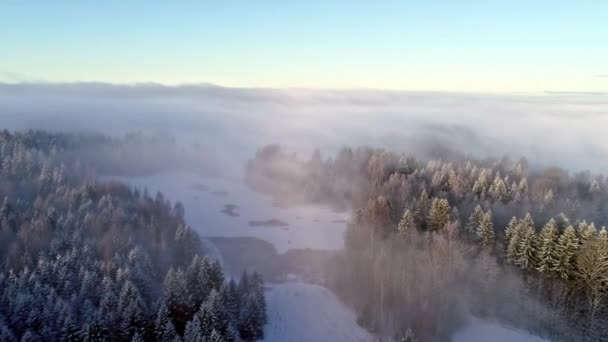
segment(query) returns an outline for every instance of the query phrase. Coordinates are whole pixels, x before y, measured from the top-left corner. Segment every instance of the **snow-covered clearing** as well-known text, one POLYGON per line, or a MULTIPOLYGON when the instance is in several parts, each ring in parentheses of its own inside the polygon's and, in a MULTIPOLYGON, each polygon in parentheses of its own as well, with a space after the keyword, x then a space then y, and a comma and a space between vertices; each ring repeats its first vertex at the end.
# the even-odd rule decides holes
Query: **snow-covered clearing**
POLYGON ((308 248, 315 249, 334 250, 343 248, 344 220, 348 218, 349 213, 337 213, 325 208, 314 206, 301 206, 285 208, 274 206, 269 196, 255 192, 238 179, 230 180, 197 176, 190 173, 179 173, 175 172, 144 177, 130 178, 120 177, 116 178, 140 188, 146 187, 152 196, 159 190, 167 198, 173 202, 180 200, 183 204, 186 212, 186 221, 201 235, 207 237, 239 237, 246 236, 260 238, 273 244, 279 253, 292 249, 308 248), (249 221, 263 221, 275 219, 288 223, 286 227, 249 226, 249 221), (231 216, 221 212, 226 204, 232 204, 238 206, 234 211, 239 216, 231 216))
POLYGON ((310 284, 293 282, 282 284, 272 284, 266 293, 269 317, 269 322, 265 330, 265 341, 277 342, 342 341, 373 341, 369 333, 355 323, 356 318, 353 312, 337 299, 333 293, 324 287, 310 284))

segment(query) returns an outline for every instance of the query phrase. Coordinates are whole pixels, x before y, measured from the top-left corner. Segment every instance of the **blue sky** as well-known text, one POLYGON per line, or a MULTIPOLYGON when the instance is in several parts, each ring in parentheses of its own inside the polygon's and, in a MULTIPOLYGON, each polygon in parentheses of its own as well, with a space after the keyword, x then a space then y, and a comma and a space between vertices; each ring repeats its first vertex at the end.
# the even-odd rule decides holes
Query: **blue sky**
POLYGON ((608 91, 608 2, 602 1, 365 1, 128 1, 4 1, 0 3, 0 81, 38 80, 63 82, 82 81, 98 81, 118 83, 156 82, 170 84, 206 82, 229 86, 263 87, 361 88, 452 91, 524 92, 545 91, 608 91))

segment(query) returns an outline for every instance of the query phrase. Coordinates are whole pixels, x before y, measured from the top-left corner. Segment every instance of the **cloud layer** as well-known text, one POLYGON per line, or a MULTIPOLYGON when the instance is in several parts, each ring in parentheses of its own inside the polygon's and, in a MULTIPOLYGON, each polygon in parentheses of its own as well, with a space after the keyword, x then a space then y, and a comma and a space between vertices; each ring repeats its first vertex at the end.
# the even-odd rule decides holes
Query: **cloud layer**
POLYGON ((509 154, 516 157, 523 155, 540 164, 554 164, 574 170, 588 169, 604 172, 608 170, 608 140, 604 138, 608 120, 608 96, 603 94, 583 94, 505 95, 381 91, 365 90, 245 89, 200 85, 169 87, 151 84, 129 86, 91 83, 57 84, 37 83, 0 84, 0 127, 9 129, 96 130, 117 135, 133 129, 171 134, 184 141, 197 141, 220 157, 231 156, 243 161, 259 146, 270 143, 281 143, 296 151, 307 153, 315 147, 333 151, 344 145, 371 145, 415 152, 435 144, 442 144, 478 156, 509 154))

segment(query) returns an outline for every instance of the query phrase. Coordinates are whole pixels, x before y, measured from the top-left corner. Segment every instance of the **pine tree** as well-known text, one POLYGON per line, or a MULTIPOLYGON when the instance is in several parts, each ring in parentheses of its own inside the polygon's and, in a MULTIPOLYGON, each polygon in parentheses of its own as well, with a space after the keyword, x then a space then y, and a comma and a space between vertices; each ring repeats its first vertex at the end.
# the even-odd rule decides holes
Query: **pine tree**
POLYGON ((515 264, 524 270, 534 269, 536 265, 536 235, 534 229, 534 223, 529 213, 527 214, 521 222, 520 220, 520 226, 518 234, 519 236, 519 241, 516 248, 515 259, 515 264))
POLYGON ((511 239, 511 237, 513 233, 516 229, 519 222, 516 217, 512 217, 512 218, 509 222, 505 230, 505 245, 508 246, 511 239))
POLYGON ((447 199, 434 198, 432 201, 427 218, 427 225, 430 230, 435 231, 439 231, 443 229, 448 223, 450 219, 450 206, 447 199))
POLYGON ((223 336, 225 341, 232 341, 231 336, 233 329, 231 326, 231 322, 230 317, 226 309, 225 302, 220 293, 214 289, 209 296, 206 305, 208 305, 210 309, 211 319, 211 327, 223 336))
POLYGON ((238 330, 241 338, 246 341, 251 341, 263 338, 263 326, 260 314, 260 309, 258 303, 258 301, 253 293, 251 293, 244 299, 241 311, 238 330))
POLYGON ((200 342, 203 338, 203 336, 199 318, 196 314, 191 321, 187 322, 184 334, 184 339, 183 337, 184 342, 200 342))
POLYGON ((211 333, 209 337, 206 341, 211 342, 225 342, 227 341, 225 338, 221 333, 214 329, 211 333))
POLYGON ((509 192, 507 186, 503 180, 500 176, 500 173, 497 172, 497 173, 492 186, 492 194, 495 199, 498 199, 506 203, 509 199, 509 192))
POLYGON ((602 305, 604 293, 608 283, 608 239, 604 229, 601 234, 601 241, 599 237, 593 236, 589 238, 581 245, 579 250, 575 256, 575 268, 576 282, 587 300, 587 307, 589 311, 589 316, 594 320, 598 308, 602 305))
POLYGON ((169 311, 164 303, 161 303, 155 322, 154 327, 155 339, 158 341, 166 342, 174 340, 175 335, 175 328, 171 326, 174 325, 173 324, 169 315, 169 311))
POLYGON ((472 190, 474 193, 481 197, 485 194, 487 187, 487 174, 485 169, 483 169, 480 173, 480 174, 474 183, 472 190))
POLYGON ((220 261, 219 263, 219 260, 215 260, 211 265, 209 276, 209 280, 212 288, 216 290, 217 291, 219 291, 224 283, 224 276, 220 261))
POLYGON ((75 319, 70 315, 65 320, 62 327, 62 340, 68 342, 72 342, 80 341, 80 330, 77 324, 75 319))
POLYGON ((131 339, 131 342, 144 342, 144 340, 140 334, 139 333, 135 333, 131 339))
POLYGON ((587 222, 583 220, 583 221, 578 224, 577 227, 577 231, 579 239, 580 245, 585 244, 586 241, 591 239, 596 235, 597 231, 594 224, 595 223, 587 224, 587 222))
POLYGON ((477 228, 476 235, 480 242, 483 248, 493 246, 495 238, 494 227, 492 221, 491 211, 489 211, 484 214, 480 223, 477 228))
POLYGON ((238 321, 240 302, 240 298, 239 293, 236 282, 232 278, 222 289, 223 295, 226 299, 226 307, 233 321, 238 321))
POLYGON ((522 178, 518 186, 518 192, 522 195, 527 194, 528 190, 528 183, 526 178, 522 178))
POLYGON ((556 250, 557 250, 556 256, 557 258, 553 266, 553 271, 563 279, 567 280, 571 278, 574 271, 574 257, 579 245, 579 242, 574 229, 570 224, 565 229, 560 236, 558 242, 556 250))
POLYGON ((0 319, 0 342, 11 342, 16 340, 15 336, 9 327, 0 319))
POLYGON ((480 225, 484 215, 484 213, 480 205, 477 205, 474 210, 472 214, 470 216, 467 224, 465 228, 468 233, 472 235, 475 235, 480 225))
POLYGON ((506 241, 507 246, 506 255, 508 262, 514 265, 516 265, 518 259, 517 255, 520 243, 521 237, 522 226, 518 220, 514 226, 510 225, 510 231, 508 234, 504 234, 509 237, 506 241))
POLYGON ((201 327, 203 337, 209 337, 212 329, 212 323, 213 325, 212 318, 211 309, 210 304, 206 302, 199 308, 198 312, 193 316, 199 319, 199 324, 201 327))
POLYGON ((415 228, 415 224, 414 217, 413 213, 408 209, 406 209, 403 214, 401 219, 397 227, 398 232, 401 237, 403 238, 407 238, 415 228))
POLYGON ((198 255, 195 255, 186 271, 186 278, 194 309, 195 308, 199 308, 210 292, 212 287, 210 280, 211 266, 207 257, 200 258, 198 255))
POLYGON ((127 307, 123 309, 120 313, 121 318, 120 323, 120 331, 123 337, 123 338, 127 339, 134 336, 137 333, 144 335, 146 330, 146 322, 145 311, 143 307, 136 302, 131 302, 127 307))
POLYGON ((170 268, 165 278, 163 285, 163 299, 176 330, 179 333, 183 332, 186 324, 192 313, 193 309, 190 304, 185 276, 182 270, 178 268, 177 270, 170 268))
POLYGON ((98 311, 100 319, 100 324, 104 331, 108 332, 109 339, 118 338, 114 333, 115 328, 117 324, 118 312, 118 302, 115 295, 111 289, 111 287, 106 287, 108 286, 107 279, 105 282, 106 286, 101 285, 104 290, 104 295, 100 303, 98 311))
POLYGON ((537 270, 543 273, 547 273, 551 272, 557 260, 557 248, 559 236, 555 219, 550 219, 542 228, 538 237, 539 242, 538 251, 538 261, 537 270))
POLYGON ((262 276, 258 272, 254 272, 252 276, 252 292, 256 299, 262 326, 266 324, 267 322, 266 303, 264 293, 264 285, 262 276))
POLYGON ((179 334, 176 332, 174 324, 170 321, 168 321, 162 329, 162 339, 158 339, 157 341, 168 342, 172 342, 176 341, 179 337, 179 334))

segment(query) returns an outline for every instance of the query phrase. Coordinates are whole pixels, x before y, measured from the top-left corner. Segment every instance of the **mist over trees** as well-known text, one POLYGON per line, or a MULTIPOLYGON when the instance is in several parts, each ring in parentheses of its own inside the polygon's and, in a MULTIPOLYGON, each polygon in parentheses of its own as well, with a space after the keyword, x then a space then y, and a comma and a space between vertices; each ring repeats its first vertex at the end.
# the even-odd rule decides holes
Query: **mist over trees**
MULTIPOLYGON (((94 176, 98 174, 120 174, 131 170, 132 162, 151 160, 147 156, 141 157, 141 152, 152 143, 173 150, 167 140, 131 134, 121 138, 110 138, 93 134, 67 134, 36 131, 17 133, 2 131, 0 135, 0 341, 235 341, 240 338, 246 341, 261 340, 266 319, 263 282, 259 274, 244 274, 237 280, 227 278, 219 262, 205 257, 200 238, 184 221, 184 207, 178 202, 172 205, 160 192, 153 196, 144 190, 133 189, 117 182, 99 182, 94 176)), ((149 172, 163 165, 146 163, 135 172, 149 172)))
POLYGON ((323 159, 319 151, 315 151, 309 160, 285 153, 278 145, 270 145, 258 151, 247 167, 247 180, 256 188, 283 199, 327 204, 336 208, 353 208, 354 212, 345 235, 345 250, 333 259, 326 272, 327 284, 346 302, 355 307, 361 324, 382 337, 401 339, 414 335, 420 340, 447 340, 470 314, 496 319, 526 329, 553 340, 595 341, 608 339, 608 239, 605 226, 608 222, 608 183, 604 176, 584 172, 573 174, 557 167, 535 168, 525 159, 513 160, 509 158, 472 160, 461 154, 440 149, 436 158, 419 159, 381 149, 363 148, 344 148, 332 158, 323 159))

